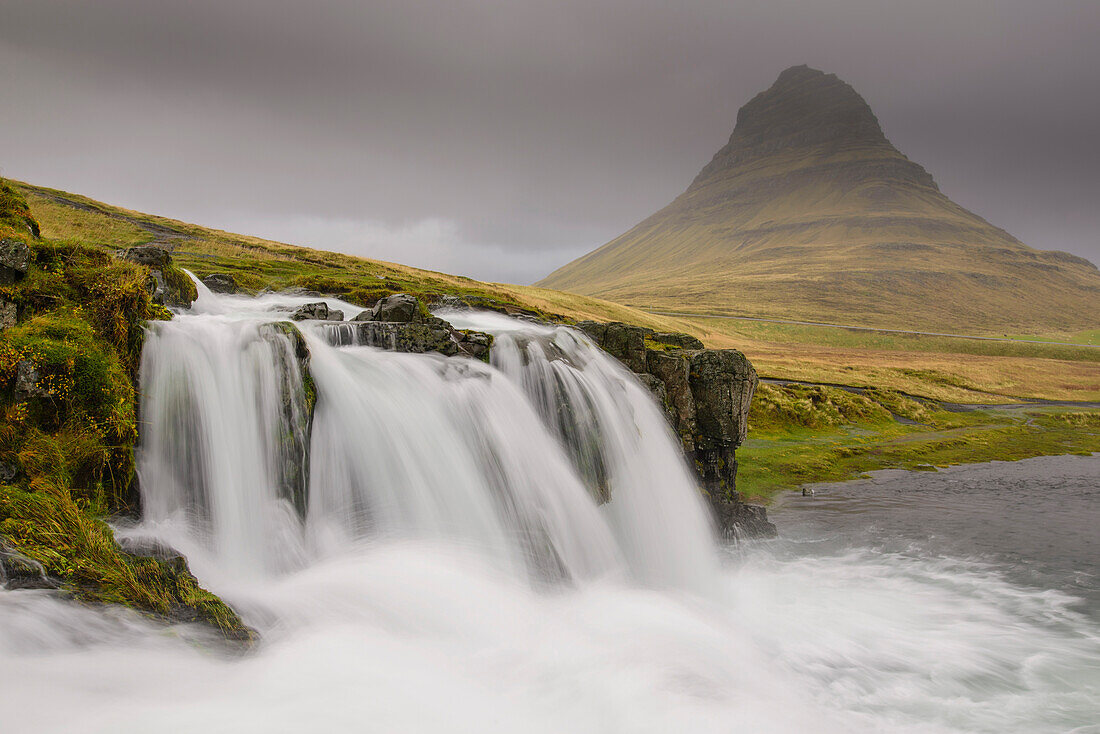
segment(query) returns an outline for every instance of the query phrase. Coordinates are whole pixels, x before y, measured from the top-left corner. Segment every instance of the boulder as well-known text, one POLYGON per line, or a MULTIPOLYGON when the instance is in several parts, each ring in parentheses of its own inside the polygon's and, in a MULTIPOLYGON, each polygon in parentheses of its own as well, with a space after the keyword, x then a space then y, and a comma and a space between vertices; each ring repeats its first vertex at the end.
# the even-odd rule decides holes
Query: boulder
POLYGON ((452 336, 452 330, 448 327, 441 327, 435 324, 415 323, 404 323, 380 321, 364 321, 359 323, 359 343, 392 351, 412 353, 438 352, 446 356, 452 356, 459 353, 457 340, 452 336))
POLYGON ((323 302, 316 302, 302 305, 292 314, 291 318, 296 321, 305 320, 328 320, 329 316, 329 309, 327 303, 323 302))
POLYGON ((122 257, 127 260, 153 269, 162 270, 170 265, 171 259, 169 253, 163 248, 153 245, 143 245, 129 248, 123 252, 122 257))
POLYGON ((695 401, 697 430, 700 435, 716 442, 728 443, 734 446, 740 445, 747 436, 747 417, 753 394, 758 383, 756 371, 742 353, 736 350, 704 350, 691 353, 690 372, 690 385, 695 401))
POLYGON ((0 331, 10 328, 17 323, 18 309, 16 304, 5 300, 0 299, 0 331))
POLYGON ((344 314, 343 310, 333 309, 328 310, 327 321, 344 321, 344 314))
POLYGON ((47 392, 40 385, 40 375, 31 360, 24 359, 17 361, 14 391, 14 397, 17 402, 22 402, 34 397, 46 396, 47 392))
POLYGON ((211 291, 215 293, 229 294, 233 294, 238 291, 238 287, 234 277, 230 274, 224 273, 213 273, 202 278, 202 283, 211 291))
POLYGON ((123 537, 116 540, 118 546, 125 553, 132 556, 152 558, 163 563, 177 573, 183 573, 188 571, 188 565, 186 559, 181 553, 153 538, 141 538, 123 537))
POLYGON ((0 241, 0 284, 6 285, 14 283, 25 275, 29 267, 31 256, 30 247, 25 243, 17 239, 5 238, 0 241))
POLYGON ((424 309, 417 298, 409 294, 397 293, 380 299, 375 305, 372 312, 372 320, 383 322, 411 323, 423 320, 424 309))

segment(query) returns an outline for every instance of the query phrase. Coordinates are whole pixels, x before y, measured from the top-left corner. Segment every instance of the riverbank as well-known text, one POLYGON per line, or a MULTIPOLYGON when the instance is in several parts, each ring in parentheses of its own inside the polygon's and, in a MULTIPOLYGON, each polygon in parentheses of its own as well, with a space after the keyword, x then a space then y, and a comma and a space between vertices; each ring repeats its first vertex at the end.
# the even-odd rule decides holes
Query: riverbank
POLYGON ((838 386, 762 383, 750 413, 748 438, 738 452, 738 490, 750 501, 768 502, 780 492, 794 490, 809 482, 833 482, 859 478, 869 471, 884 469, 932 470, 941 467, 998 460, 1010 461, 1040 456, 1100 453, 1100 411, 1093 405, 963 406, 916 398, 885 390, 851 391, 838 386))

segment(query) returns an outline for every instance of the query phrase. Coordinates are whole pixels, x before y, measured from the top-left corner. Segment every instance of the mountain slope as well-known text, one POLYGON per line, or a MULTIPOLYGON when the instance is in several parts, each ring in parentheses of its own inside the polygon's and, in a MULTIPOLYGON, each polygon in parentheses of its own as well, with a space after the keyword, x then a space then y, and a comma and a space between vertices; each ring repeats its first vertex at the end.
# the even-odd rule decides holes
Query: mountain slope
POLYGON ((869 106, 848 83, 803 65, 783 71, 773 86, 740 108, 732 137, 685 191, 669 205, 608 244, 552 273, 538 285, 651 308, 725 313, 888 327, 929 328, 966 333, 1069 331, 1100 323, 1100 271, 1086 260, 1066 253, 1034 250, 942 195, 930 174, 890 144, 869 106))

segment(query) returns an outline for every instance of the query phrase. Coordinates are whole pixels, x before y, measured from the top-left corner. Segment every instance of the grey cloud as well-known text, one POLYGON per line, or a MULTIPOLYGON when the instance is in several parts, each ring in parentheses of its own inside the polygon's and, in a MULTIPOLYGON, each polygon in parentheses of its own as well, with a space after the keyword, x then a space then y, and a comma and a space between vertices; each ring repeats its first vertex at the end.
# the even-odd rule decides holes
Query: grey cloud
POLYGON ((1100 65, 1094 39, 1100 27, 1100 4, 1093 2, 960 1, 708 2, 344 2, 99 0, 95 3, 0 0, 0 166, 9 175, 184 219, 363 254, 409 251, 414 264, 489 278, 529 281, 620 233, 677 195, 730 134, 737 108, 791 64, 804 63, 838 73, 867 97, 896 146, 932 171, 947 194, 1036 247, 1066 249, 1100 261, 1098 192, 1100 65), (407 238, 447 221, 450 237, 412 249, 407 238))

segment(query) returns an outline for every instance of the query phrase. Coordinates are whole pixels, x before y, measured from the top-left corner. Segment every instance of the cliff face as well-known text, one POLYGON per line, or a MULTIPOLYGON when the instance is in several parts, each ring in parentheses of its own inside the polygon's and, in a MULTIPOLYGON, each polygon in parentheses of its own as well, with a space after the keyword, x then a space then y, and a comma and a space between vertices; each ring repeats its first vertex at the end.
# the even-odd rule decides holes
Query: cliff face
POLYGON ((1076 330, 1100 320, 1100 272, 1090 263, 1067 253, 1036 251, 947 198, 924 168, 909 160, 890 143, 870 107, 852 87, 835 76, 802 66, 785 70, 772 86, 741 107, 731 137, 680 196, 660 211, 601 248, 555 271, 538 285, 654 308, 786 318, 872 326, 964 331, 1029 330, 1076 330))
POLYGON ((662 334, 640 327, 619 323, 587 322, 577 324, 594 342, 637 374, 664 406, 671 425, 679 437, 685 454, 714 512, 720 528, 727 534, 739 533, 756 537, 775 537, 777 528, 767 520, 764 508, 744 503, 736 490, 736 450, 746 438, 748 413, 758 379, 755 369, 742 353, 736 350, 708 350, 695 338, 680 334, 662 334))

